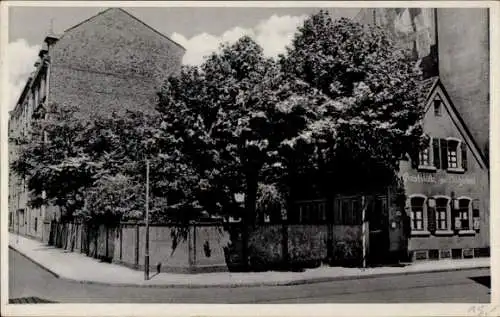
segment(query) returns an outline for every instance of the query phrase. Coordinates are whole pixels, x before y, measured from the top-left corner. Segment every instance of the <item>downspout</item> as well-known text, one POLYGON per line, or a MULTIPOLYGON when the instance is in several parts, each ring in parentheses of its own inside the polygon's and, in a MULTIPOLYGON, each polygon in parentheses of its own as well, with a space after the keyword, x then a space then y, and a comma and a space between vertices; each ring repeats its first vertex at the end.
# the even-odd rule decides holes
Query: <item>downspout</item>
POLYGON ((435 42, 436 61, 437 75, 439 79, 440 70, 439 61, 439 43, 438 24, 438 9, 436 8, 434 8, 434 22, 435 42))
MULTIPOLYGON (((47 53, 45 57, 46 63, 46 67, 45 92, 45 104, 47 109, 46 110, 44 119, 47 120, 49 117, 48 111, 49 107, 49 94, 51 67, 51 45, 52 44, 47 41, 46 40, 47 46, 47 53)), ((47 220, 46 207, 44 202, 41 207, 41 211, 43 216, 44 222, 47 220)), ((48 139, 47 134, 45 130, 43 133, 43 143, 46 144, 48 139)), ((42 199, 45 200, 46 198, 46 192, 44 189, 42 192, 42 199)))

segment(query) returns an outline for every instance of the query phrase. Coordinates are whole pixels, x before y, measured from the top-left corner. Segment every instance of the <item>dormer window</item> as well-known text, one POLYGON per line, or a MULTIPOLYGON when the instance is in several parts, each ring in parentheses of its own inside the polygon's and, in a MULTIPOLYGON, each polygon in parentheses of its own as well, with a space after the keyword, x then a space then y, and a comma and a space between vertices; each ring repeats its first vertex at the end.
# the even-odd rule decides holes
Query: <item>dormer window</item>
POLYGON ((435 116, 441 116, 442 114, 442 103, 440 99, 435 99, 434 102, 434 112, 435 116))

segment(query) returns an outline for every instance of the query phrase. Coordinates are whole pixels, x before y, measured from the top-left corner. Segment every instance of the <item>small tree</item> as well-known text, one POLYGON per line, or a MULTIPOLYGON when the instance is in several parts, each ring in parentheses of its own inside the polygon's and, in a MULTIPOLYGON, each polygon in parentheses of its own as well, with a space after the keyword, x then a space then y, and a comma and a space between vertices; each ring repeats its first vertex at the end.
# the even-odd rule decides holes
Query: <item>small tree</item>
POLYGON ((38 119, 33 121, 29 133, 11 138, 12 145, 16 146, 17 154, 11 163, 12 171, 20 177, 27 180, 27 186, 30 193, 28 204, 36 208, 44 204, 50 204, 58 206, 63 210, 62 216, 71 219, 77 210, 83 207, 85 190, 94 180, 95 171, 92 165, 88 164, 89 158, 85 151, 86 140, 82 137, 89 123, 78 119, 74 115, 75 109, 68 106, 51 105, 46 113, 38 119), (45 197, 41 194, 45 192, 45 197))

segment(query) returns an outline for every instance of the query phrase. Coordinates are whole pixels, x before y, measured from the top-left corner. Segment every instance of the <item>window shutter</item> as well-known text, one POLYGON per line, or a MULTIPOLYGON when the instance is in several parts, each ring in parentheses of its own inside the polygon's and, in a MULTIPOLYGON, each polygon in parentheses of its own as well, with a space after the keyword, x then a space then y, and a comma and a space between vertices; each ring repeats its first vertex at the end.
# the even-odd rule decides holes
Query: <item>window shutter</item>
POLYGON ((443 169, 447 169, 448 167, 448 159, 447 155, 448 147, 447 140, 443 139, 440 139, 441 155, 441 168, 443 169))
POLYGON ((433 139, 433 145, 432 143, 433 149, 433 164, 436 169, 440 169, 441 168, 440 155, 440 148, 439 139, 433 139))
POLYGON ((467 163, 468 165, 467 158, 467 144, 462 142, 461 145, 461 154, 462 160, 461 165, 462 163, 462 168, 465 170, 467 170, 467 163))
POLYGON ((459 216, 459 210, 453 208, 453 206, 451 206, 451 224, 452 230, 457 230, 461 229, 454 224, 456 224, 456 220, 459 216))
POLYGON ((431 207, 427 207, 427 217, 428 215, 427 224, 428 228, 427 226, 429 232, 435 232, 436 230, 436 217, 435 208, 431 207))

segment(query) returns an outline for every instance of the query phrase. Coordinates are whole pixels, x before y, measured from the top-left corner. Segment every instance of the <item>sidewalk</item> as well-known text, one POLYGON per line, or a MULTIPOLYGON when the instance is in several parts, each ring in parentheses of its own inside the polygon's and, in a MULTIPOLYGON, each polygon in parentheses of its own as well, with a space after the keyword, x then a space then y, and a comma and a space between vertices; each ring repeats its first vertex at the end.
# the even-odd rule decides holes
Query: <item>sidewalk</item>
POLYGON ((54 275, 60 278, 84 283, 144 287, 157 287, 166 288, 177 287, 182 288, 229 287, 271 286, 305 284, 341 280, 366 278, 397 274, 402 275, 408 274, 457 270, 490 267, 490 258, 482 258, 458 260, 444 260, 415 263, 404 267, 385 267, 361 269, 360 268, 322 267, 307 270, 299 273, 293 272, 232 273, 226 272, 194 274, 183 274, 161 273, 145 281, 143 272, 134 270, 115 264, 104 263, 76 252, 71 252, 49 246, 35 240, 9 233, 9 246, 54 275))

